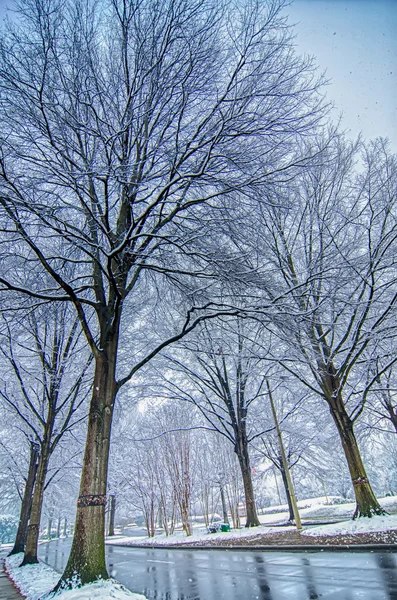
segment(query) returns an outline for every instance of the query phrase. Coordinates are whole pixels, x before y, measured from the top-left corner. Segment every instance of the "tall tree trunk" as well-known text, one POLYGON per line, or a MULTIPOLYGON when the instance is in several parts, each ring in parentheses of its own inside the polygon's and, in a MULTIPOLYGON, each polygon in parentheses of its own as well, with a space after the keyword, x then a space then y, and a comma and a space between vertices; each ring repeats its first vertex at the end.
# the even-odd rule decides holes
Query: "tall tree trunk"
POLYGON ((169 529, 170 536, 171 534, 172 536, 175 530, 176 512, 177 504, 175 495, 173 492, 172 501, 172 506, 171 519, 169 529))
POLYGON ((111 494, 109 498, 109 519, 108 536, 114 536, 115 534, 115 520, 116 500, 115 495, 111 494))
POLYGON ((224 490, 223 485, 221 485, 220 488, 221 502, 222 506, 223 518, 223 522, 228 525, 229 525, 229 522, 227 508, 224 490))
POLYGON ((287 500, 289 511, 289 521, 291 522, 295 522, 295 518, 292 503, 290 494, 288 486, 288 483, 284 467, 283 466, 282 459, 283 458, 279 457, 280 470, 287 500))
POLYGON ((353 428, 353 423, 349 417, 345 408, 342 398, 338 394, 338 397, 329 400, 330 411, 337 428, 342 444, 352 481, 356 502, 356 507, 353 518, 362 517, 371 517, 374 515, 382 515, 386 514, 380 505, 373 491, 366 473, 353 428))
POLYGON ((153 495, 152 494, 150 505, 150 537, 154 537, 155 535, 155 503, 153 495))
POLYGON ((24 492, 21 507, 19 523, 15 541, 9 556, 15 554, 24 552, 28 530, 28 526, 31 510, 34 485, 37 471, 37 462, 39 451, 39 445, 34 442, 30 442, 30 457, 29 468, 24 492))
POLYGON ((245 438, 245 436, 240 434, 239 439, 235 447, 235 450, 237 454, 242 475, 245 496, 246 512, 247 515, 245 527, 252 527, 259 526, 260 522, 257 513, 254 495, 254 491, 253 487, 250 462, 247 445, 245 438))
POLYGON ((63 535, 65 538, 68 537, 67 534, 67 516, 66 518, 65 516, 64 521, 63 535))
POLYGON ((57 528, 57 537, 59 540, 61 533, 61 517, 58 517, 57 528))
POLYGON ((71 587, 73 578, 77 577, 82 585, 101 579, 109 579, 105 561, 105 513, 109 448, 113 410, 116 391, 115 374, 115 368, 117 349, 117 334, 112 339, 96 357, 93 389, 88 418, 87 434, 75 523, 74 535, 69 559, 61 579, 54 591, 64 587, 71 587))
MULTIPOLYGON (((44 491, 50 456, 49 441, 52 433, 47 431, 44 436, 43 442, 41 448, 38 463, 36 479, 33 494, 30 518, 24 556, 21 566, 39 563, 37 554, 39 534, 43 502, 44 491)), ((52 431, 52 424, 50 428, 52 431)))
POLYGON ((51 540, 52 521, 52 518, 50 518, 48 519, 48 523, 47 536, 48 540, 51 540))

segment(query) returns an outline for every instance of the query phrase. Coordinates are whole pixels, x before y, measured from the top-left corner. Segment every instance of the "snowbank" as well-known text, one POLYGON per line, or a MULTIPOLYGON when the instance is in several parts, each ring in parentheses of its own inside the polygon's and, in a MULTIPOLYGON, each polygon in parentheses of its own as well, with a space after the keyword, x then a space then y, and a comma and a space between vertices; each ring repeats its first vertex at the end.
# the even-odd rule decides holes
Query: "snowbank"
POLYGON ((337 535, 356 534, 361 533, 378 532, 397 529, 397 515, 387 515, 385 516, 375 516, 371 518, 362 517, 358 519, 346 521, 345 522, 307 528, 302 533, 302 535, 310 536, 337 535))
POLYGON ((113 580, 100 581, 78 588, 62 591, 55 596, 51 595, 47 596, 58 582, 60 577, 58 572, 41 562, 35 565, 28 565, 21 568, 19 566, 23 558, 23 554, 18 554, 6 558, 5 563, 6 570, 16 586, 27 600, 44 600, 44 598, 60 600, 146 600, 146 597, 129 591, 120 584, 113 580))

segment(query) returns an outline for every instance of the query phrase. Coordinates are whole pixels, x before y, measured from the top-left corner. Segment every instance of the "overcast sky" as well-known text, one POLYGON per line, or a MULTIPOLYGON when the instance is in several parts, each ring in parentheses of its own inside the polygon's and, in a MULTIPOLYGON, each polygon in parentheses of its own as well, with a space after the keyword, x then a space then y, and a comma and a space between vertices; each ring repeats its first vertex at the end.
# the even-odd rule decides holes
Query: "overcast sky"
MULTIPOLYGON (((397 151, 397 0, 294 0, 287 10, 291 22, 296 24, 296 44, 298 52, 314 55, 321 70, 325 70, 331 82, 327 89, 327 95, 336 105, 335 117, 343 113, 342 125, 355 137, 361 131, 366 138, 380 136, 389 137, 392 143, 393 150, 397 151)), ((0 14, 5 12, 5 6, 12 4, 9 0, 0 0, 0 14)))
POLYGON ((296 23, 296 44, 299 52, 314 55, 320 68, 326 71, 330 84, 327 88, 327 95, 335 104, 337 109, 336 114, 343 113, 342 125, 355 137, 361 131, 367 139, 379 136, 390 137, 393 149, 397 153, 397 0, 294 0, 288 11, 291 23, 296 23))

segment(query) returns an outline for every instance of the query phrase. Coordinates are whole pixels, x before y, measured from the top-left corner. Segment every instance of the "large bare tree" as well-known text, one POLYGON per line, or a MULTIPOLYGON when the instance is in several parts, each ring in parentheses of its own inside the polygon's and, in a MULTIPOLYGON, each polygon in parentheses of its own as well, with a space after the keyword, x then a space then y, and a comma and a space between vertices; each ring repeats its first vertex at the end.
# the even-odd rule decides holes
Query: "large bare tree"
POLYGON ((106 497, 109 441, 116 393, 136 371, 167 343, 182 336, 194 326, 197 313, 190 313, 184 327, 171 327, 167 337, 159 339, 154 330, 137 337, 140 321, 139 312, 157 295, 161 281, 207 275, 205 255, 193 252, 194 244, 203 234, 208 206, 216 207, 219 198, 233 191, 248 192, 253 185, 303 162, 298 139, 315 129, 324 112, 318 91, 319 82, 311 64, 295 56, 282 12, 282 0, 248 1, 232 4, 209 0, 87 0, 29 0, 18 4, 15 23, 3 31, 0 47, 0 100, 2 114, 0 168, 1 219, 6 231, 3 248, 4 262, 1 284, 3 291, 17 291, 43 301, 70 301, 74 306, 96 363, 73 545, 63 578, 65 583, 78 574, 82 583, 108 577, 104 552, 104 520, 106 497), (116 374, 121 332, 126 332, 125 341, 131 343, 131 362, 123 373, 116 374), (39 264, 44 277, 32 279, 25 265, 39 264))
POLYGON ((274 313, 271 327, 281 342, 272 345, 273 360, 307 387, 326 401, 339 435, 349 469, 357 503, 355 516, 369 516, 383 513, 370 484, 354 431, 354 424, 363 412, 368 394, 397 360, 392 348, 395 343, 395 320, 397 297, 395 290, 396 202, 397 162, 383 139, 364 147, 354 146, 336 137, 323 156, 323 161, 308 169, 286 189, 270 193, 255 215, 257 232, 259 222, 263 235, 255 238, 261 244, 253 249, 261 265, 256 269, 255 280, 265 297, 272 298, 279 307, 279 314, 274 313), (362 163, 361 170, 356 167, 360 156, 362 163))

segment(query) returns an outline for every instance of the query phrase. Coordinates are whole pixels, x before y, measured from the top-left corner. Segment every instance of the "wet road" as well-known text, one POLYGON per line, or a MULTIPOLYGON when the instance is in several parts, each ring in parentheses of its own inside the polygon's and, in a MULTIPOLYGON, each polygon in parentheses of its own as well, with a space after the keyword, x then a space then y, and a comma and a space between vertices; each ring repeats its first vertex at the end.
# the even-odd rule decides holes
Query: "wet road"
MULTIPOLYGON (((397 600, 397 554, 373 552, 320 552, 294 553, 253 551, 137 549, 118 546, 107 546, 107 557, 109 572, 129 589, 146 595, 149 600, 370 600, 397 600)), ((40 545, 40 557, 61 571, 69 554, 70 540, 61 540, 40 545)))

